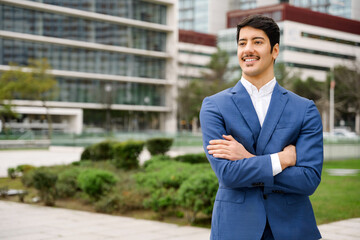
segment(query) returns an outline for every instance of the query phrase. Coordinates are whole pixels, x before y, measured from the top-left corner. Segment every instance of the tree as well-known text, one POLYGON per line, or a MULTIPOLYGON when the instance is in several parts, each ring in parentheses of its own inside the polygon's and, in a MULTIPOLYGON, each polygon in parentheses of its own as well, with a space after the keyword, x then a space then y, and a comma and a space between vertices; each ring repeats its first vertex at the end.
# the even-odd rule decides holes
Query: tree
POLYGON ((57 92, 56 86, 57 82, 53 75, 49 74, 50 66, 46 59, 41 59, 39 60, 30 60, 28 68, 22 68, 15 65, 11 65, 11 69, 2 74, 0 80, 0 102, 3 106, 6 100, 18 99, 33 100, 39 100, 42 102, 42 106, 46 108, 47 119, 49 126, 48 137, 51 138, 52 130, 52 123, 47 104, 47 101, 52 100, 55 96, 57 92))
POLYGON ((198 118, 202 102, 205 97, 214 94, 231 86, 235 83, 226 79, 227 67, 229 61, 229 57, 226 51, 224 51, 218 48, 216 53, 212 54, 210 62, 206 66, 212 71, 208 72, 202 72, 202 80, 198 79, 191 80, 185 87, 179 89, 178 103, 179 103, 178 113, 181 120, 188 122, 198 122, 197 118, 198 118))
POLYGON ((360 93, 359 95, 360 89, 360 65, 355 65, 352 70, 344 66, 337 66, 333 69, 332 73, 336 84, 335 89, 335 102, 340 104, 336 108, 344 115, 349 114, 355 114, 356 122, 355 130, 360 135, 360 93))
POLYGON ((0 118, 2 131, 7 132, 6 126, 5 125, 6 119, 16 118, 19 116, 13 110, 11 100, 15 98, 18 94, 21 89, 19 79, 26 79, 30 78, 29 73, 24 72, 14 64, 10 64, 11 69, 2 73, 0 79, 0 118))

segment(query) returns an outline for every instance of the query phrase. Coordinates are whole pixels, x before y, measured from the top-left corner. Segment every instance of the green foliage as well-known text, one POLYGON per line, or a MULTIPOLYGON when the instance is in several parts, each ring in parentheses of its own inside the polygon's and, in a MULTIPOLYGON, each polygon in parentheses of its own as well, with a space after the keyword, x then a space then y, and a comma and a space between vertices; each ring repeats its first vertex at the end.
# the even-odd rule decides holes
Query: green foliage
POLYGON ((201 79, 195 79, 191 80, 188 84, 181 88, 179 88, 178 103, 178 109, 180 118, 186 122, 190 122, 194 119, 198 118, 202 102, 205 97, 212 95, 216 93, 232 86, 236 83, 226 78, 226 72, 228 71, 227 67, 229 59, 227 52, 222 50, 218 48, 216 53, 212 54, 211 59, 207 66, 210 71, 204 72, 202 74, 201 79))
POLYGON ((80 160, 82 161, 87 160, 91 160, 92 158, 93 153, 92 152, 93 145, 92 145, 85 147, 84 151, 81 154, 80 160))
POLYGON ((33 182, 34 176, 33 178, 34 174, 34 173, 36 169, 36 168, 33 169, 26 172, 21 176, 21 180, 22 184, 26 187, 33 187, 33 186, 34 180, 33 182))
POLYGON ((8 176, 9 178, 14 179, 16 178, 16 172, 15 168, 8 168, 7 170, 8 176))
POLYGON ((113 195, 109 196, 106 196, 101 198, 95 205, 95 209, 97 212, 106 213, 113 213, 119 211, 121 207, 121 198, 117 195, 113 195))
MULTIPOLYGON (((11 64, 11 69, 1 74, 0 81, 0 104, 2 105, 4 100, 20 99, 31 100, 38 100, 42 101, 42 105, 47 108, 46 102, 54 99, 57 93, 57 82, 54 76, 49 73, 51 67, 46 59, 40 59, 36 60, 29 60, 29 65, 30 71, 26 71, 20 67, 13 64, 11 64)), ((13 115, 10 104, 5 110, 0 112, 0 119, 4 121, 4 115, 13 115)), ((51 138, 52 126, 52 121, 50 116, 47 111, 47 119, 49 126, 49 138, 51 138)))
POLYGON ((197 154, 187 154, 178 156, 174 158, 176 161, 190 163, 194 164, 197 163, 208 163, 208 161, 205 153, 199 153, 197 154))
POLYGON ((81 155, 81 160, 87 160, 98 161, 109 160, 114 158, 114 154, 113 147, 119 142, 114 141, 106 140, 99 143, 92 145, 89 146, 85 148, 81 155))
POLYGON ((113 146, 118 143, 118 142, 107 140, 96 144, 92 146, 92 156, 91 160, 99 161, 100 160, 106 160, 113 159, 114 154, 113 151, 113 146))
POLYGON ((138 158, 143 149, 144 145, 144 141, 125 141, 127 142, 123 142, 115 144, 113 149, 114 153, 114 163, 117 168, 119 168, 127 170, 134 169, 138 168, 139 164, 139 162, 138 158))
POLYGON ((25 174, 27 172, 36 168, 35 166, 27 164, 22 164, 24 165, 19 165, 16 167, 16 171, 19 173, 25 174))
POLYGON ((152 191, 153 190, 161 188, 175 188, 175 189, 179 188, 183 181, 187 179, 194 172, 195 168, 193 168, 191 164, 178 162, 162 161, 155 161, 147 167, 144 172, 139 173, 134 176, 139 186, 146 188, 152 191))
POLYGON ((166 161, 173 161, 173 159, 170 159, 172 158, 166 155, 154 155, 156 156, 152 156, 151 159, 150 159, 146 161, 145 162, 143 166, 145 169, 149 169, 148 170, 152 168, 151 164, 152 165, 155 164, 155 165, 160 162, 160 164, 165 164, 163 165, 167 164, 166 161))
POLYGON ((204 214, 211 215, 213 208, 213 204, 215 200, 216 194, 218 187, 218 181, 216 176, 214 172, 210 170, 199 172, 193 175, 183 182, 177 193, 178 195, 178 201, 180 205, 184 208, 193 212, 190 222, 194 222, 198 212, 203 212, 204 214))
POLYGON ((57 181, 57 175, 50 171, 50 170, 44 168, 41 168, 34 170, 33 177, 33 186, 38 190, 41 200, 43 200, 46 206, 53 206, 55 205, 56 195, 56 190, 55 186, 57 181))
POLYGON ((71 197, 74 196, 79 188, 78 185, 77 178, 81 171, 79 168, 73 167, 59 173, 58 178, 58 180, 56 184, 57 196, 61 198, 71 197))
POLYGON ((94 169, 89 169, 82 171, 78 176, 77 181, 78 185, 90 198, 94 200, 98 200, 104 195, 108 194, 112 189, 115 185, 117 181, 116 177, 110 172, 102 170, 94 169))
POLYGON ((159 155, 163 155, 168 151, 169 151, 173 143, 173 139, 171 138, 151 138, 146 141, 146 146, 152 156, 159 155))
POLYGON ((144 203, 144 207, 147 208, 151 208, 153 211, 158 212, 163 212, 167 210, 176 206, 176 193, 175 189, 171 188, 169 189, 161 188, 155 190, 151 192, 151 194, 149 198, 145 199, 144 203))

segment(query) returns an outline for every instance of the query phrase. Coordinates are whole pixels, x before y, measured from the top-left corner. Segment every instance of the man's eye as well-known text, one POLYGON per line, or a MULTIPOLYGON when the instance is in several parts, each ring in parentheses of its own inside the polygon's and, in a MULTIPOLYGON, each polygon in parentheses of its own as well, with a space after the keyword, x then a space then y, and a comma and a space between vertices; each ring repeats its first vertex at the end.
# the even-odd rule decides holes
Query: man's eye
POLYGON ((240 46, 244 46, 246 44, 243 42, 239 42, 238 45, 240 46))
POLYGON ((259 45, 263 43, 260 41, 255 41, 255 44, 259 45))

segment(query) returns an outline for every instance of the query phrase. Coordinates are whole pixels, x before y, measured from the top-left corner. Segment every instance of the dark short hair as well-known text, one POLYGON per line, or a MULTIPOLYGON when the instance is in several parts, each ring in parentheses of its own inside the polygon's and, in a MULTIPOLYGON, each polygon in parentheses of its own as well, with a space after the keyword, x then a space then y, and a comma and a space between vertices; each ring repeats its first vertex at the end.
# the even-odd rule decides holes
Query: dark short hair
POLYGON ((278 26, 274 20, 272 18, 261 15, 251 15, 242 20, 237 26, 237 37, 236 41, 238 42, 239 40, 239 36, 241 28, 248 26, 257 29, 263 30, 269 39, 270 40, 271 50, 272 53, 273 48, 276 44, 276 43, 280 44, 280 30, 278 26))

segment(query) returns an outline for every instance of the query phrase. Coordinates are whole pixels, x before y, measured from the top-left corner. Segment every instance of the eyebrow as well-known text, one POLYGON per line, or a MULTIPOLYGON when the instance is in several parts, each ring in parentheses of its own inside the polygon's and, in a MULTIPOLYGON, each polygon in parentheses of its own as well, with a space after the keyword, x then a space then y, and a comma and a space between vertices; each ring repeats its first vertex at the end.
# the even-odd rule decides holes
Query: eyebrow
MULTIPOLYGON (((253 40, 260 39, 265 40, 265 38, 261 37, 255 37, 250 40, 253 40)), ((242 38, 241 40, 240 38, 238 42, 242 41, 246 41, 247 39, 242 38)))

